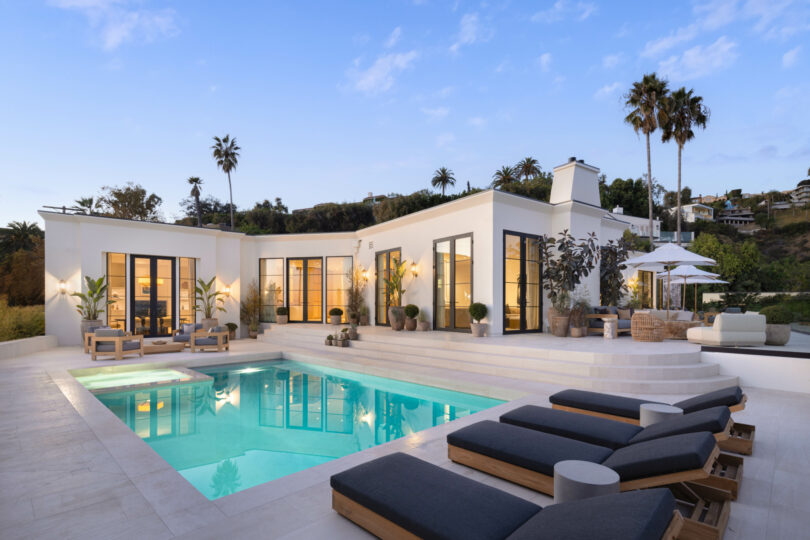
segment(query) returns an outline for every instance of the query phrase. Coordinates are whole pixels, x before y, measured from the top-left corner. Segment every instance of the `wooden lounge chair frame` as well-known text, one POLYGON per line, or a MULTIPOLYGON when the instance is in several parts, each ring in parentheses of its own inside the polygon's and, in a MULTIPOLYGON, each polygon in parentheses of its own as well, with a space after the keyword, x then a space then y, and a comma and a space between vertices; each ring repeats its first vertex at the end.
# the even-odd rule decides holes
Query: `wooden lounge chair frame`
MULTIPOLYGON (((586 323, 588 319, 614 319, 618 320, 619 315, 615 314, 585 314, 586 323)), ((592 328, 588 323, 587 328, 589 334, 593 333, 598 334, 604 334, 604 327, 600 328, 596 327, 592 328)), ((630 328, 621 329, 617 328, 617 334, 628 333, 632 332, 630 328)))
MULTIPOLYGON (((204 336, 208 334, 206 330, 204 330, 200 329, 195 331, 189 336, 193 335, 204 336)), ((188 341, 184 342, 184 348, 190 348, 191 339, 190 336, 188 341)), ((182 329, 176 329, 174 333, 173 332, 173 336, 175 336, 182 333, 182 329)))
MULTIPOLYGON (((412 533, 333 489, 332 494, 332 508, 339 514, 379 538, 397 540, 419 540, 418 536, 412 533)), ((667 528, 662 536, 662 540, 676 540, 681 535, 685 522, 680 512, 676 510, 667 528)))
POLYGON ((90 350, 91 358, 94 362, 98 356, 113 356, 117 360, 122 360, 124 355, 137 354, 142 357, 144 356, 144 350, 143 335, 137 335, 133 336, 131 332, 127 332, 122 336, 115 336, 103 337, 90 334, 90 350), (96 351, 96 344, 103 342, 111 342, 115 344, 115 350, 106 352, 96 351), (139 349, 127 350, 123 350, 123 341, 139 341, 139 349))
POLYGON ((212 350, 220 351, 229 349, 230 340, 228 339, 229 333, 227 330, 222 332, 209 332, 197 333, 199 332, 192 333, 189 340, 192 353, 199 351, 212 350), (197 345, 195 341, 198 338, 207 338, 209 337, 216 337, 218 343, 207 345, 197 345))
POLYGON ((722 540, 730 515, 731 504, 725 493, 714 488, 692 484, 680 484, 667 486, 675 497, 680 513, 685 516, 680 538, 684 539, 707 540, 722 540))

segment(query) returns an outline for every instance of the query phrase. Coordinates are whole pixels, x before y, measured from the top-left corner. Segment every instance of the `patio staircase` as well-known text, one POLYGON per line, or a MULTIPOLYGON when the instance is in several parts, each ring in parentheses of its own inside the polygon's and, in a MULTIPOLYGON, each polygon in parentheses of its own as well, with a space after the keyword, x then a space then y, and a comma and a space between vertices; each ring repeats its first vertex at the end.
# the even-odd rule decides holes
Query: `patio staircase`
POLYGON ((348 348, 324 346, 324 337, 335 329, 327 325, 291 325, 275 325, 260 336, 261 340, 291 351, 362 364, 376 369, 425 374, 429 372, 446 379, 459 372, 475 374, 482 383, 500 376, 526 382, 610 392, 642 394, 697 394, 737 384, 737 377, 720 375, 718 365, 702 362, 699 347, 680 342, 667 346, 671 342, 657 343, 637 343, 626 337, 609 344, 599 337, 561 339, 543 335, 475 339, 465 334, 450 334, 442 332, 394 332, 387 328, 360 327, 360 340, 351 341, 348 348))

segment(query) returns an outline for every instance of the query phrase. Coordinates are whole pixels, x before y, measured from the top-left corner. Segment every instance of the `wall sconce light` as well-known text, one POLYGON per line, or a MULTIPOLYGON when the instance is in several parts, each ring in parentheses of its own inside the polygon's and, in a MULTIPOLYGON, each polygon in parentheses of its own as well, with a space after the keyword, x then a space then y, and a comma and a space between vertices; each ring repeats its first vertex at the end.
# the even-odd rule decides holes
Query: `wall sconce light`
POLYGON ((370 271, 367 269, 366 269, 362 271, 362 276, 365 282, 368 282, 370 278, 370 271))
POLYGON ((58 284, 58 293, 61 294, 66 294, 67 292, 67 284, 64 280, 60 280, 58 284))
POLYGON ((223 289, 222 292, 225 296, 230 296, 230 292, 231 292, 230 288, 231 287, 226 285, 223 289))
POLYGON ((412 263, 410 269, 411 272, 414 278, 417 278, 419 273, 418 271, 419 269, 417 264, 416 263, 412 263))

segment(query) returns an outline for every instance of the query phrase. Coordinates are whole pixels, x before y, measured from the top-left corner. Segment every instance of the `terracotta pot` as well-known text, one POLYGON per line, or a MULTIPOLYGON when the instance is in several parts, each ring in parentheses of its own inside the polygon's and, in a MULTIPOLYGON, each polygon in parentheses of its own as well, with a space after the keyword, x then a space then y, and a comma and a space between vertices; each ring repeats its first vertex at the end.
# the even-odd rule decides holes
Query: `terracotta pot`
POLYGON ((342 340, 338 340, 338 345, 341 347, 348 347, 349 345, 349 340, 347 339, 340 339, 342 340))
POLYGON ((253 339, 257 339, 258 334, 258 330, 249 330, 249 338, 253 339))
POLYGON ((359 315, 355 313, 350 313, 349 318, 349 322, 353 324, 358 324, 359 320, 359 315))
POLYGON ((766 324, 766 338, 765 345, 773 345, 782 346, 787 344, 790 339, 791 326, 788 324, 766 324))
POLYGON ((202 329, 207 331, 209 329, 214 327, 219 326, 218 318, 205 318, 201 319, 202 329))
POLYGON ((404 328, 405 322, 404 308, 399 306, 391 306, 388 310, 388 316, 390 325, 392 329, 396 331, 400 331, 404 328))
POLYGON ((417 327, 417 319, 413 318, 406 318, 405 325, 405 329, 408 331, 415 331, 417 327))
POLYGON ((334 325, 338 325, 341 324, 341 320, 342 316, 338 315, 330 315, 329 318, 330 324, 334 325))
POLYGON ((368 326, 369 324, 369 316, 367 315, 360 315, 359 320, 359 325, 362 326, 368 326))
POLYGON ((288 320, 288 315, 277 315, 276 318, 276 323, 279 324, 287 324, 289 319, 288 320))
POLYGON ((325 345, 330 346, 332 345, 333 340, 327 339, 325 339, 325 345))
POLYGON ((553 335, 559 337, 567 337, 569 327, 570 317, 568 316, 551 316, 551 330, 553 335))
POLYGON ((430 325, 429 321, 419 321, 417 325, 418 330, 421 331, 429 331, 430 329, 430 325))
POLYGON ((476 323, 472 322, 470 326, 473 337, 483 337, 486 333, 488 327, 488 323, 476 323))
POLYGON ((575 338, 587 337, 587 327, 578 327, 574 326, 570 328, 570 337, 575 338))
POLYGON ((357 340, 359 336, 357 331, 356 328, 350 328, 348 332, 347 333, 350 340, 357 340))

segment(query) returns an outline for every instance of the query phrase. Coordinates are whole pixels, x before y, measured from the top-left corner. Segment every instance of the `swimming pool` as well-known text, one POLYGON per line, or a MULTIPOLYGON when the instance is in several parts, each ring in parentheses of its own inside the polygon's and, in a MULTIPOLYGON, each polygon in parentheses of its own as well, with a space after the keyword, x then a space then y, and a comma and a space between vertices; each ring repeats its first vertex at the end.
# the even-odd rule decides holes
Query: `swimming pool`
POLYGON ((95 396, 103 403, 206 497, 215 499, 368 448, 459 418, 502 403, 495 399, 291 361, 268 362, 198 368, 196 370, 212 377, 211 381, 103 394, 95 396))

